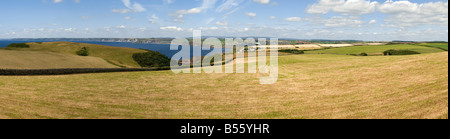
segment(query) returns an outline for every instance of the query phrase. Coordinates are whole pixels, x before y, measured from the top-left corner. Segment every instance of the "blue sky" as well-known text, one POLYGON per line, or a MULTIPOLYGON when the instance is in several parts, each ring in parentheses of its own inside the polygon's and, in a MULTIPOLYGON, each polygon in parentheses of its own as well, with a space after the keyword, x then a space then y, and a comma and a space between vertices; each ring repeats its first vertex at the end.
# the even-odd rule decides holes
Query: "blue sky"
POLYGON ((442 0, 411 0, 407 1, 377 0, 2 0, 0 7, 0 38, 57 38, 61 37, 74 38, 105 37, 125 38, 176 37, 188 37, 192 35, 192 30, 202 30, 203 36, 229 36, 240 37, 253 36, 306 39, 349 39, 382 41, 399 40, 409 40, 426 41, 441 40, 448 41, 448 1, 442 0))

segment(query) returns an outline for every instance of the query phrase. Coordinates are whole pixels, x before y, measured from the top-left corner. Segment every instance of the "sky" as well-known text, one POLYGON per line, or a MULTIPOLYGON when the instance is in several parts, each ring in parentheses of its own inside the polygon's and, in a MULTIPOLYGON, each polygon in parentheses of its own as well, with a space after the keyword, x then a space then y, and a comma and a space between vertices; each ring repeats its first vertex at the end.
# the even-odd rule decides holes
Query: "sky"
POLYGON ((192 30, 201 30, 203 36, 244 37, 268 37, 306 39, 327 39, 377 41, 408 40, 417 41, 448 41, 448 1, 442 0, 404 0, 400 1, 394 0, 2 0, 0 7, 0 38, 141 38, 164 37, 192 37, 192 30))

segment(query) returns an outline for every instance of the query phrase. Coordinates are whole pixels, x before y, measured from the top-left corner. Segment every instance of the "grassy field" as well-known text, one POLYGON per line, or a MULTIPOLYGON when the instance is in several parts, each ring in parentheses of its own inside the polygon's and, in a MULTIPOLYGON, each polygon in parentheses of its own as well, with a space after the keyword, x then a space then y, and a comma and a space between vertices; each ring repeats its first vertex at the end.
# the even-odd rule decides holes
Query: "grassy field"
POLYGON ((355 46, 349 47, 335 48, 322 50, 312 51, 307 51, 304 53, 309 54, 339 54, 343 55, 352 54, 357 54, 366 53, 370 55, 383 55, 383 52, 387 50, 394 49, 403 49, 415 51, 423 54, 428 53, 430 53, 443 52, 444 50, 428 47, 415 45, 403 44, 397 44, 395 45, 390 45, 370 46, 355 46))
POLYGON ((144 53, 147 51, 137 49, 129 48, 118 47, 106 46, 91 44, 80 43, 66 42, 45 42, 41 43, 27 43, 31 47, 27 48, 16 49, 14 50, 23 51, 39 51, 61 53, 75 55, 77 51, 84 47, 88 48, 89 56, 101 58, 105 60, 109 63, 120 66, 133 68, 136 67, 141 67, 133 60, 132 55, 135 53, 144 53))
POLYGON ((448 50, 448 43, 426 43, 424 44, 420 44, 421 46, 434 47, 439 48, 445 50, 449 51, 448 50))
POLYGON ((74 55, 59 53, 49 52, 27 51, 4 50, 0 50, 0 69, 46 69, 69 68, 119 68, 111 64, 100 58, 94 57, 83 57, 74 55))
MULTIPOLYGON (((90 74, 55 76, 0 76, 0 118, 157 118, 161 119, 172 118, 307 118, 448 118, 448 52, 435 53, 405 56, 390 56, 360 57, 340 55, 288 55, 279 57, 280 79, 275 85, 259 85, 260 74, 174 74, 170 71, 119 73, 90 74)), ((375 46, 379 49, 368 49, 367 53, 377 53, 393 46, 375 46)), ((424 52, 438 51, 432 48, 415 47, 424 52)), ((411 48, 411 46, 397 46, 397 48, 411 48)), ((350 52, 359 53, 355 50, 349 50, 343 54, 350 52)), ((350 48, 337 48, 346 50, 350 48)))

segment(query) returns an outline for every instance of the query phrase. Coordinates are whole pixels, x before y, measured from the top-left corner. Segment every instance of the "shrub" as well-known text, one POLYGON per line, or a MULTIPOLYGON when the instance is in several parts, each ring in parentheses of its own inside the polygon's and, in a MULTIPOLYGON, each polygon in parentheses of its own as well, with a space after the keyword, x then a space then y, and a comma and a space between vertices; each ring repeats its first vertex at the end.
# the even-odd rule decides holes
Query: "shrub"
POLYGON ((83 47, 82 49, 76 52, 77 55, 82 56, 88 56, 89 54, 89 53, 86 47, 83 47))
POLYGON ((361 53, 360 56, 368 56, 368 54, 366 53, 361 53))
POLYGON ((31 47, 27 44, 23 43, 13 43, 5 47, 8 48, 29 48, 31 47))
POLYGON ((391 50, 384 51, 383 54, 386 55, 408 55, 421 54, 419 53, 414 51, 408 50, 395 50, 391 49, 391 50))
POLYGON ((166 56, 158 52, 150 51, 149 51, 145 53, 141 53, 133 54, 133 59, 142 67, 165 67, 170 66, 170 62, 171 60, 166 56))
POLYGON ((279 50, 279 52, 282 52, 296 54, 304 54, 304 51, 300 50, 292 49, 282 49, 284 50, 279 50))
POLYGON ((41 44, 42 44, 42 42, 36 42, 34 43, 41 44))

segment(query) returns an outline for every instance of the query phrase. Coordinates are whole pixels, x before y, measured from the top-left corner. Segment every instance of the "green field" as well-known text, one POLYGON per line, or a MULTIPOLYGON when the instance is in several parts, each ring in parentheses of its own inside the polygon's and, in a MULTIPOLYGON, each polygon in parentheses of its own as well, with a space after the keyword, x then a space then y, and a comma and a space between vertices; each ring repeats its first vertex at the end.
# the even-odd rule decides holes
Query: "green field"
POLYGON ((309 118, 441 118, 448 119, 448 52, 403 56, 392 56, 360 57, 340 55, 288 55, 279 57, 279 79, 277 83, 272 85, 259 85, 260 74, 174 74, 170 71, 146 72, 89 74, 53 76, 0 76, 0 118, 131 118, 155 118, 159 119, 198 118, 296 118, 300 119, 309 118))
POLYGON ((132 55, 135 53, 144 53, 147 51, 138 49, 119 47, 106 46, 98 45, 81 43, 65 42, 44 42, 40 44, 38 43, 27 43, 31 48, 27 48, 13 49, 20 51, 30 51, 51 52, 67 54, 76 55, 77 51, 84 47, 88 48, 89 56, 94 57, 102 58, 109 63, 120 66, 133 68, 136 67, 140 67, 138 63, 133 60, 132 55))
POLYGON ((422 46, 405 44, 394 44, 396 45, 391 45, 371 46, 354 46, 350 47, 334 48, 322 50, 311 51, 307 51, 304 53, 309 54, 341 54, 339 55, 357 54, 366 53, 370 55, 383 55, 383 52, 387 50, 396 49, 409 50, 418 52, 424 54, 428 53, 432 53, 443 52, 444 50, 439 49, 435 48, 422 46))
POLYGON ((440 48, 441 49, 449 51, 448 50, 448 43, 425 43, 423 44, 418 44, 421 46, 433 47, 440 48))

